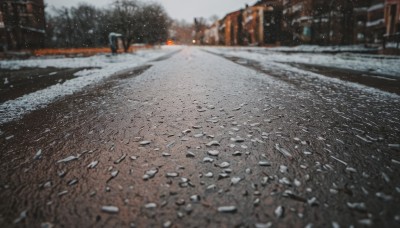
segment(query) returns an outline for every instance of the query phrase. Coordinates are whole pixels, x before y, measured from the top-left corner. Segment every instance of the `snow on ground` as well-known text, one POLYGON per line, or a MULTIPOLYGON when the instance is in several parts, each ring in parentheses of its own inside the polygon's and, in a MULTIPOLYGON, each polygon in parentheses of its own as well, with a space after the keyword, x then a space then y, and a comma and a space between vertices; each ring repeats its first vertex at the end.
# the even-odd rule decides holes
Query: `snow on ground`
POLYGON ((58 98, 75 93, 81 90, 85 87, 99 82, 104 79, 118 72, 142 65, 144 63, 168 54, 179 49, 179 45, 174 47, 164 47, 160 49, 156 49, 140 51, 133 54, 122 54, 114 56, 106 55, 100 55, 84 58, 69 58, 47 59, 14 60, 10 61, 0 61, 0 69, 19 69, 23 67, 35 67, 44 68, 48 67, 65 68, 97 67, 97 69, 85 70, 75 73, 76 78, 67 81, 62 84, 57 84, 41 90, 25 95, 14 100, 7 101, 0 105, 0 124, 2 124, 17 119, 30 112, 46 106, 58 98))
POLYGON ((266 50, 268 49, 228 48, 203 48, 206 50, 211 52, 229 57, 236 57, 250 60, 258 62, 265 68, 278 73, 284 71, 288 71, 303 77, 308 77, 317 78, 320 80, 331 83, 335 83, 354 88, 379 96, 379 97, 383 96, 393 98, 400 98, 397 94, 387 92, 374 88, 352 82, 345 81, 335 78, 328 77, 323 75, 304 70, 292 66, 287 63, 298 63, 340 68, 357 70, 370 72, 374 70, 393 76, 400 77, 400 67, 398 63, 400 59, 376 59, 365 57, 358 55, 348 57, 346 62, 345 55, 334 55, 312 54, 287 54, 276 52, 266 50))
POLYGON ((109 54, 101 54, 89 57, 61 58, 36 57, 31 59, 25 60, 10 60, 0 61, 0 69, 7 69, 16 70, 20 69, 24 67, 39 68, 55 67, 56 68, 83 68, 87 67, 94 68, 103 68, 109 65, 119 64, 124 63, 130 63, 138 60, 152 58, 152 55, 162 54, 169 50, 176 49, 176 47, 168 47, 166 46, 159 49, 141 50, 134 53, 121 54, 113 56, 109 54))
POLYGON ((251 57, 250 52, 260 53, 263 61, 271 61, 279 63, 294 63, 314 65, 327 67, 354 70, 397 77, 400 77, 400 56, 370 55, 366 54, 344 53, 332 54, 304 53, 286 53, 275 51, 272 51, 278 49, 262 48, 221 48, 218 50, 231 54, 240 55, 244 57, 251 57))
POLYGON ((288 52, 302 52, 323 53, 327 53, 346 52, 366 52, 375 51, 378 49, 376 48, 372 48, 366 47, 363 45, 355 45, 335 46, 327 46, 307 45, 298 45, 300 46, 290 47, 284 47, 286 46, 270 48, 268 49, 273 51, 288 52))

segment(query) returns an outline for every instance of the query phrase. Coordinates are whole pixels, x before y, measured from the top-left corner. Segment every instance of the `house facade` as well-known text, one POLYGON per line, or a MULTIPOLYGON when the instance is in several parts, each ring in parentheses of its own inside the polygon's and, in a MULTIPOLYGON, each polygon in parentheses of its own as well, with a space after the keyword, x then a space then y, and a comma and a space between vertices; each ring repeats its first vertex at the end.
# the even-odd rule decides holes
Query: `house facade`
POLYGON ((9 50, 31 49, 44 47, 45 38, 45 21, 44 4, 43 0, 27 0, 23 1, 19 0, 1 0, 0 5, 0 49, 4 51, 9 50))
POLYGON ((271 0, 267 1, 263 0, 258 2, 252 6, 247 6, 243 9, 229 13, 222 19, 217 22, 218 26, 213 25, 209 27, 207 33, 210 34, 218 34, 218 42, 214 43, 231 46, 238 45, 267 45, 269 44, 274 45, 280 43, 281 38, 282 18, 282 6, 280 0, 271 0), (216 30, 218 27, 218 33, 216 30))
POLYGON ((368 44, 382 43, 384 36, 392 37, 400 33, 400 0, 261 0, 250 6, 246 5, 243 9, 229 13, 222 19, 218 23, 218 28, 214 25, 210 28, 209 34, 214 34, 209 43, 226 45, 230 46, 235 45, 249 45, 253 46, 260 45, 293 45, 306 44, 329 45, 368 44), (220 40, 216 43, 212 40, 220 40), (218 35, 218 39, 214 38, 218 35))
POLYGON ((385 19, 386 35, 391 36, 400 34, 400 0, 386 0, 385 2, 384 15, 385 19))
POLYGON ((386 32, 385 25, 384 8, 385 4, 385 0, 372 0, 369 7, 368 6, 367 17, 367 22, 366 26, 367 34, 367 42, 370 43, 378 43, 382 42, 383 38, 383 36, 386 32))

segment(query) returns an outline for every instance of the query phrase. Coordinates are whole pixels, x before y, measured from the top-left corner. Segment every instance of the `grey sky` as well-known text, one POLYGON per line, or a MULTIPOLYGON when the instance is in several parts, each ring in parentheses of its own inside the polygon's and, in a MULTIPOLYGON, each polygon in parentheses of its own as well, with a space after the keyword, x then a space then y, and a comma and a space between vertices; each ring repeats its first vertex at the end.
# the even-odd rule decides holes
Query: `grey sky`
MULTIPOLYGON (((192 22, 194 17, 204 17, 208 19, 210 16, 215 15, 219 16, 221 19, 226 13, 237 10, 244 7, 246 3, 250 5, 250 4, 254 4, 257 0, 152 0, 153 2, 157 2, 163 5, 170 16, 175 19, 184 19, 189 22, 192 22)), ((109 5, 113 0, 44 0, 47 5, 50 6, 60 7, 63 6, 69 7, 78 5, 79 2, 84 2, 100 7, 105 7, 109 5)), ((146 0, 142 0, 142 2, 151 2, 146 0)))

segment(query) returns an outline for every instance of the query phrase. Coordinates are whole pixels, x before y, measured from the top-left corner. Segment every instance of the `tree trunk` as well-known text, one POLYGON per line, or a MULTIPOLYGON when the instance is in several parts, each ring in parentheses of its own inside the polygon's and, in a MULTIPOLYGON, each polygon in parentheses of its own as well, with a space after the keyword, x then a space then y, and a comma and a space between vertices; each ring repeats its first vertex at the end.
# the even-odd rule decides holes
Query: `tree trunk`
POLYGON ((123 38, 123 44, 124 52, 127 53, 129 49, 131 43, 131 39, 129 38, 123 38))

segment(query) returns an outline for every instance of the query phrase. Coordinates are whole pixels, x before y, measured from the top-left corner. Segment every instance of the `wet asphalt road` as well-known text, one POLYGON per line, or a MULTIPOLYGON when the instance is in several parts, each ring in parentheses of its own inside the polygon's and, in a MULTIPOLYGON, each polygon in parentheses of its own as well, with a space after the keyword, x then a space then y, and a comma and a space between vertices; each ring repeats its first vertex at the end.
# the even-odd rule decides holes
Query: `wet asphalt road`
POLYGON ((240 65, 226 58, 195 48, 185 48, 175 55, 114 76, 103 83, 57 101, 44 109, 32 112, 21 120, 1 125, 0 184, 0 227, 41 227, 125 227, 303 227, 312 225, 316 227, 350 227, 395 227, 400 225, 400 105, 398 97, 393 97, 287 72, 283 69, 273 75, 245 64, 240 65))

